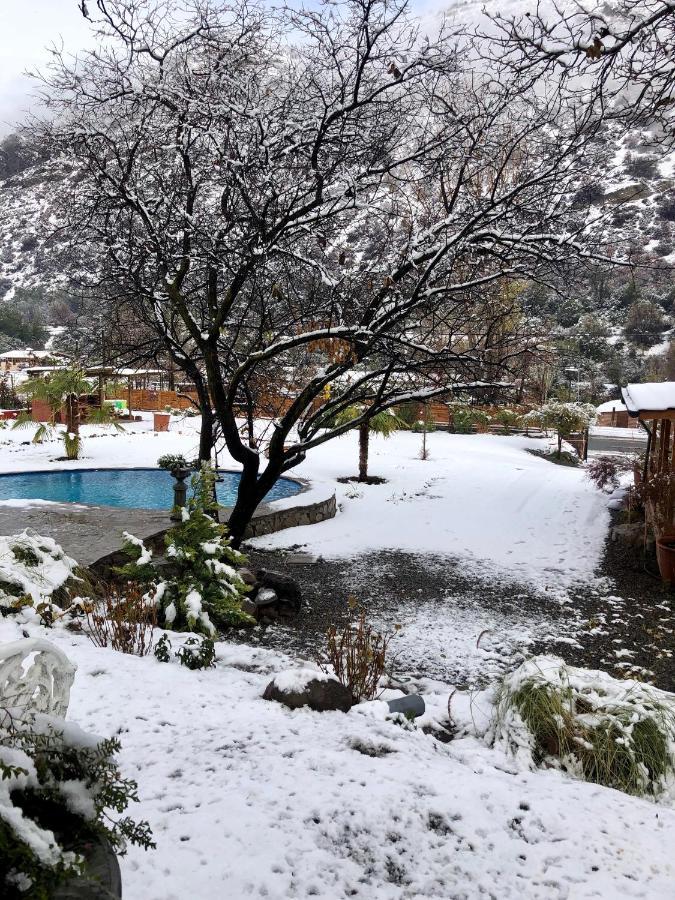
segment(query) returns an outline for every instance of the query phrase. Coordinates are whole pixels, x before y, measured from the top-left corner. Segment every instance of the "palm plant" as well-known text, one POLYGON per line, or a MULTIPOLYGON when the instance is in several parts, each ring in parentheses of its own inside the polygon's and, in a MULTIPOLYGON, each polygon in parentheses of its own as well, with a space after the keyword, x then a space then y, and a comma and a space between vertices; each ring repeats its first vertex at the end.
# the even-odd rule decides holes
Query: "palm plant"
MULTIPOLYGON (((80 369, 72 368, 54 372, 44 378, 31 378, 21 386, 21 391, 31 402, 39 400, 47 404, 50 410, 51 418, 49 422, 34 423, 29 413, 23 414, 16 419, 13 428, 37 425, 31 442, 40 444, 54 432, 57 415, 63 410, 65 414, 65 429, 60 435, 68 460, 75 460, 79 458, 81 446, 80 426, 81 422, 80 395, 91 390, 91 384, 80 369)), ((103 407, 89 413, 87 421, 94 424, 113 424, 121 431, 121 426, 115 422, 111 411, 103 407)))
MULTIPOLYGON (((359 469, 358 480, 362 482, 368 481, 369 438, 371 432, 378 434, 385 438, 390 436, 392 432, 406 427, 404 422, 389 409, 377 413, 359 424, 358 428, 359 436, 359 469)), ((337 426, 362 418, 365 410, 359 406, 351 406, 339 413, 334 420, 337 426)))

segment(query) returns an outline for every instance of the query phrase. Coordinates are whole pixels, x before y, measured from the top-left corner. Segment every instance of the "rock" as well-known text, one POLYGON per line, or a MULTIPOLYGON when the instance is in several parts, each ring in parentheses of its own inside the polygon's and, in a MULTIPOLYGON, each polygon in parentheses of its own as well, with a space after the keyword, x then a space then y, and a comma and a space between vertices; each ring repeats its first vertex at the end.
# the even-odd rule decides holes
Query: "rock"
POLYGON ((276 603, 278 599, 278 595, 273 589, 265 587, 260 587, 252 600, 256 607, 266 607, 276 603))
POLYGON ((238 572, 239 576, 245 584, 253 588, 256 584, 256 578, 253 572, 249 569, 244 567, 239 569, 238 572))
POLYGON ((644 544, 645 527, 643 522, 616 525, 612 530, 611 535, 612 540, 629 546, 640 547, 644 544))
POLYGON ((256 573, 257 582, 265 588, 271 589, 275 591, 280 601, 290 605, 296 612, 300 610, 302 603, 302 594, 301 589, 297 581, 288 575, 264 569, 260 569, 256 573))
POLYGON ((241 601, 241 607, 242 611, 251 616, 255 618, 257 616, 258 608, 254 602, 248 597, 244 597, 241 601))
POLYGON ((321 673, 306 669, 296 669, 278 674, 267 686, 263 695, 264 699, 277 701, 292 709, 296 709, 306 706, 316 711, 340 710, 347 713, 353 704, 353 699, 349 690, 336 679, 321 673))

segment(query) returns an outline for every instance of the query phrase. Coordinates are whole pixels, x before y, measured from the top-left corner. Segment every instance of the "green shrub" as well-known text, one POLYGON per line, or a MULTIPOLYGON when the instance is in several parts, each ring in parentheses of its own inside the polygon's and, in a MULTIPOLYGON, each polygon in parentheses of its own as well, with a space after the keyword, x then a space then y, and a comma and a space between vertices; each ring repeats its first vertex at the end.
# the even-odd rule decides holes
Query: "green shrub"
POLYGON ((120 750, 119 740, 112 738, 96 743, 70 723, 66 732, 57 731, 50 718, 35 715, 19 728, 4 723, 0 736, 0 895, 7 900, 30 897, 34 900, 49 900, 60 883, 83 872, 83 858, 78 854, 65 849, 63 836, 76 845, 99 835, 108 839, 118 854, 124 854, 127 842, 149 848, 154 846, 147 822, 136 823, 128 817, 114 818, 111 813, 124 813, 130 801, 138 801, 136 782, 123 778, 113 756, 120 750), (72 791, 74 784, 79 789, 76 796, 72 791))
POLYGON ((191 670, 197 670, 215 667, 215 646, 213 640, 205 637, 200 639, 192 637, 187 639, 183 645, 176 652, 176 656, 181 664, 191 670))
POLYGON ((493 421, 502 426, 503 430, 507 432, 512 428, 516 428, 520 425, 521 421, 519 414, 512 410, 507 408, 499 408, 493 417, 493 421))
POLYGON ((486 428, 490 422, 490 417, 482 410, 473 408, 464 404, 456 404, 451 407, 452 421, 452 426, 455 433, 464 434, 472 433, 474 426, 481 426, 486 428))
POLYGON ((192 481, 193 494, 183 511, 182 521, 170 530, 165 537, 166 555, 171 564, 173 574, 165 578, 155 569, 151 552, 139 539, 125 532, 125 549, 132 562, 117 570, 118 574, 148 586, 158 606, 158 625, 171 630, 200 632, 210 638, 218 628, 255 623, 254 619, 242 610, 241 601, 248 588, 236 571, 235 565, 245 563, 245 556, 231 547, 226 527, 218 523, 211 515, 218 508, 214 498, 214 472, 206 463, 192 481))
POLYGON ((675 776, 675 696, 638 682, 617 680, 604 673, 567 666, 561 659, 545 656, 528 660, 503 681, 497 697, 494 722, 494 740, 512 751, 530 759, 534 766, 552 766, 585 780, 621 790, 628 794, 659 796, 675 776))

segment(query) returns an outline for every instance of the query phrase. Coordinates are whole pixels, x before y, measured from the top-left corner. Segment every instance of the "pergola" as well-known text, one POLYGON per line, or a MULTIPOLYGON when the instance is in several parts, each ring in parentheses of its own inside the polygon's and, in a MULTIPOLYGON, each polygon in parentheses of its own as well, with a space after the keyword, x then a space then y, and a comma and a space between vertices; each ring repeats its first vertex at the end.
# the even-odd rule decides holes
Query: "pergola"
MULTIPOLYGON (((645 484, 658 475, 671 476, 675 471, 675 382, 631 384, 622 389, 622 398, 630 415, 638 419, 641 426, 648 434, 646 457, 643 472, 643 480, 645 484)), ((669 509, 667 517, 670 523, 659 529, 652 510, 647 505, 647 511, 655 530, 672 533, 675 529, 675 505, 669 501, 669 509)))

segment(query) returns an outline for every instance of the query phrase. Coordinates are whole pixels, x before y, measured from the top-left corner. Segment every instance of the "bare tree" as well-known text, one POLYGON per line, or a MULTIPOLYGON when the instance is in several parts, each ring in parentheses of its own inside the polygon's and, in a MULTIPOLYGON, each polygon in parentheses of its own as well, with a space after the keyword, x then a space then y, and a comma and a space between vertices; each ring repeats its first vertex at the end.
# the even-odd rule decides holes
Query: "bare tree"
POLYGON ((401 402, 473 385, 489 350, 491 377, 507 378, 516 357, 533 349, 520 336, 517 350, 501 330, 496 343, 471 313, 487 289, 513 279, 548 279, 586 249, 592 224, 567 202, 588 167, 598 119, 577 113, 560 93, 531 92, 529 77, 498 78, 477 68, 477 48, 443 32, 435 43, 421 37, 399 0, 349 0, 315 9, 271 12, 239 0, 215 9, 200 0, 186 0, 179 10, 167 0, 96 0, 101 47, 72 64, 57 53, 44 87, 50 118, 42 128, 46 145, 76 160, 82 172, 69 198, 70 226, 104 262, 102 273, 163 341, 176 364, 199 371, 230 455, 243 466, 238 496, 228 525, 238 543, 256 507, 278 478, 315 447, 401 402), (275 406, 263 453, 255 417, 271 396, 275 406), (364 410, 358 418, 336 426, 340 413, 351 406, 364 410))
POLYGON ((667 127, 666 138, 671 134, 675 84, 675 67, 672 51, 675 40, 675 7, 670 0, 620 0, 607 4, 575 0, 571 3, 537 3, 536 9, 517 16, 490 15, 495 27, 490 35, 491 55, 520 76, 538 79, 545 75, 554 77, 563 89, 572 93, 585 103, 594 103, 603 116, 634 124, 659 121, 667 127))

